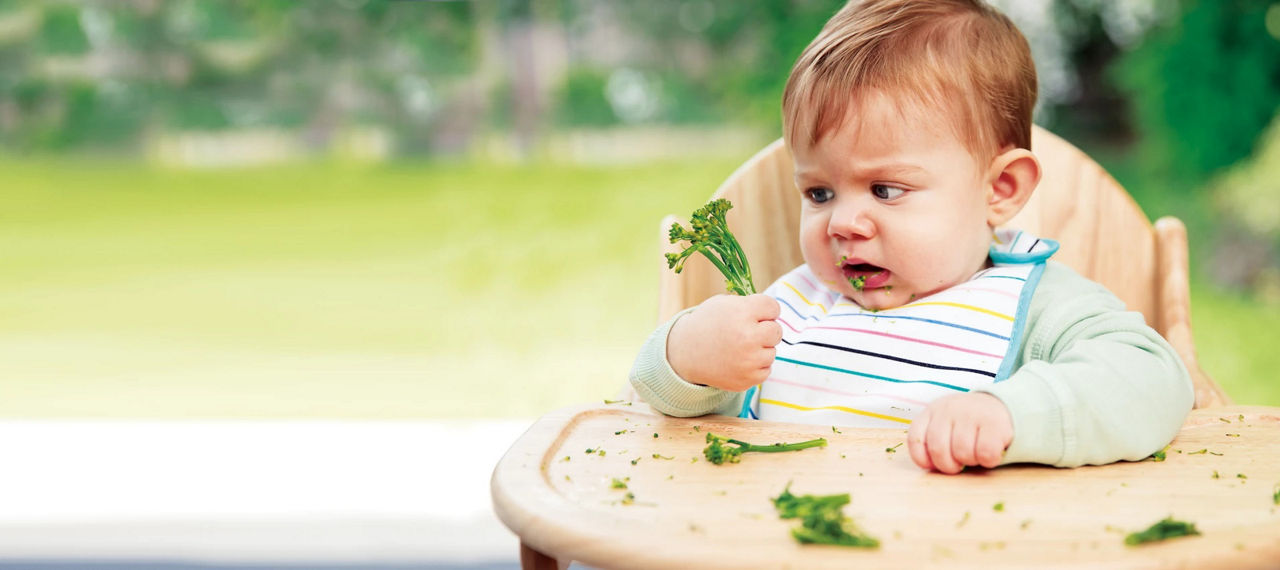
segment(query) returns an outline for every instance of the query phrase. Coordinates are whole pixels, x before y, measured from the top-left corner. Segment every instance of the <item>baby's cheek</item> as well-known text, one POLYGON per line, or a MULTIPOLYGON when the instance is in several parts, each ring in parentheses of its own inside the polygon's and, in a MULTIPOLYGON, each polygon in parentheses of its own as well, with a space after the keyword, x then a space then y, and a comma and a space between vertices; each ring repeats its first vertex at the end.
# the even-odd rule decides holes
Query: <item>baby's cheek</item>
POLYGON ((815 246, 807 242, 803 242, 801 248, 802 258, 812 271, 821 278, 826 279, 831 279, 836 275, 837 271, 836 263, 830 254, 825 251, 825 247, 815 246))
POLYGON ((834 265, 827 264, 819 265, 806 257, 805 261, 818 279, 824 286, 833 289, 838 289, 841 275, 834 265))

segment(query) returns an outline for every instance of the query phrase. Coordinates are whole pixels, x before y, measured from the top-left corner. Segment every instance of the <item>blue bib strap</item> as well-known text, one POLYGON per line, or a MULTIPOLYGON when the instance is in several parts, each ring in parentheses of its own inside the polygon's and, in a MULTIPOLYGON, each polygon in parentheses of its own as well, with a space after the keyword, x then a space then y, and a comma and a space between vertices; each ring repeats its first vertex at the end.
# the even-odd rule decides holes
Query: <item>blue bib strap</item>
POLYGON ((1031 301, 1048 259, 1059 250, 1060 244, 1055 240, 1036 237, 1021 231, 1005 231, 995 233, 988 255, 995 265, 1011 265, 1034 264, 1035 266, 1027 277, 1027 281, 1020 294, 1013 330, 1008 348, 994 382, 999 382, 1008 378, 1012 373, 1017 354, 1021 347, 1031 301))
POLYGON ((759 385, 748 388, 745 394, 741 410, 738 417, 745 419, 759 419, 755 411, 755 398, 759 391, 759 385))

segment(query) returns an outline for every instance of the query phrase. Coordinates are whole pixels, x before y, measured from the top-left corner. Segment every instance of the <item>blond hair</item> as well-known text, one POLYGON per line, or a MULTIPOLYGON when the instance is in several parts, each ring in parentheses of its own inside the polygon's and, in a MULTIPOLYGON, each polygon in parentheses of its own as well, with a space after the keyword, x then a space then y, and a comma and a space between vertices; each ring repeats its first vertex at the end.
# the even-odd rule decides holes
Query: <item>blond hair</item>
POLYGON ((792 70, 783 95, 784 136, 790 146, 811 146, 843 122, 848 112, 872 93, 886 94, 903 110, 920 111, 934 109, 949 111, 947 121, 957 137, 976 157, 990 159, 1007 146, 1030 149, 1031 117, 1036 97, 1036 75, 1027 40, 1007 17, 980 0, 852 0, 829 20, 823 29, 802 53, 792 70))

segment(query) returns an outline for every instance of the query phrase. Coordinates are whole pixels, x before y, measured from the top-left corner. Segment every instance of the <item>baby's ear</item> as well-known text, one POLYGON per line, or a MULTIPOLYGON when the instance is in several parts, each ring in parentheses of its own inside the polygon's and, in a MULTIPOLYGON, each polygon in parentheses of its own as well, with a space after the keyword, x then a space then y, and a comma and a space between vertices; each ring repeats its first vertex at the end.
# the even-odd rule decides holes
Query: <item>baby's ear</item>
POLYGON ((1031 196, 1041 177, 1041 168, 1037 158, 1029 150, 1020 148, 1008 148, 996 156, 991 162, 987 178, 986 190, 988 205, 988 225, 994 228, 1004 224, 1014 217, 1025 205, 1031 196))

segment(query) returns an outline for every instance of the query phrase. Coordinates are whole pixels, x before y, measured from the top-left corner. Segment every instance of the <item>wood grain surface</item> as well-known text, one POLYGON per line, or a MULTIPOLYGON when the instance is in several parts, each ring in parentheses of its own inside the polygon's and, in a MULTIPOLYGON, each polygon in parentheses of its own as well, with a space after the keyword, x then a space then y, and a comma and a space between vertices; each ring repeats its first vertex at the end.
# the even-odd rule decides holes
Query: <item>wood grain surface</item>
POLYGON ((1272 500, 1280 481, 1280 408, 1239 406, 1194 410, 1162 462, 1147 461, 1068 469, 1026 465, 970 470, 954 477, 922 471, 912 463, 905 449, 905 430, 839 428, 742 420, 724 417, 676 418, 657 415, 640 404, 582 406, 551 413, 537 421, 512 447, 496 467, 491 484, 496 514, 530 547, 561 561, 574 560, 600 568, 662 568, 971 567, 1280 568, 1280 508, 1272 500), (789 482, 794 494, 850 493, 852 501, 844 511, 866 532, 882 541, 876 550, 796 544, 788 532, 797 521, 778 519, 771 502, 789 482), (740 464, 712 465, 701 456, 707 431, 761 444, 827 437, 828 447, 776 454, 745 454, 740 464), (1167 516, 1195 523, 1203 534, 1134 548, 1124 545, 1125 534, 1145 528, 1167 516), (613 488, 614 478, 626 483, 627 489, 613 488))

